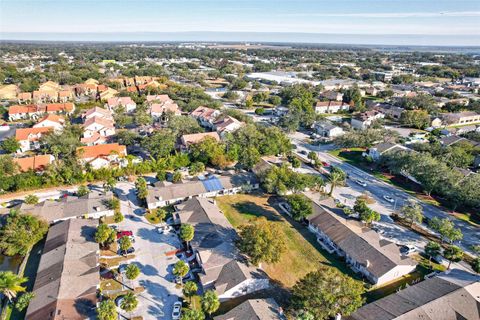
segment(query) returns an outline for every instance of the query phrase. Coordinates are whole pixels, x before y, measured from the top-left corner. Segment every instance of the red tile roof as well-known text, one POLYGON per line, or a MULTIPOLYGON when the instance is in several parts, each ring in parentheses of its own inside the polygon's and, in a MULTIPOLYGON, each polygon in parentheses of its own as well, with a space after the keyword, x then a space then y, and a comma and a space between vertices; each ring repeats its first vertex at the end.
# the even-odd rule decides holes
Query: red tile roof
POLYGON ((51 127, 40 127, 36 128, 27 128, 17 129, 16 132, 16 139, 19 141, 24 140, 28 140, 32 141, 37 140, 39 139, 36 137, 29 139, 30 134, 31 135, 35 135, 44 134, 54 129, 51 127))
POLYGON ((54 157, 51 155, 40 155, 36 156, 23 158, 17 158, 13 159, 15 163, 19 166, 20 170, 20 171, 24 172, 30 170, 38 171, 43 170, 50 164, 54 161, 54 157))
POLYGON ((77 148, 77 152, 80 158, 86 159, 90 158, 94 158, 108 156, 113 153, 117 153, 121 155, 126 155, 126 146, 116 143, 111 144, 103 144, 91 146, 86 146, 77 148))

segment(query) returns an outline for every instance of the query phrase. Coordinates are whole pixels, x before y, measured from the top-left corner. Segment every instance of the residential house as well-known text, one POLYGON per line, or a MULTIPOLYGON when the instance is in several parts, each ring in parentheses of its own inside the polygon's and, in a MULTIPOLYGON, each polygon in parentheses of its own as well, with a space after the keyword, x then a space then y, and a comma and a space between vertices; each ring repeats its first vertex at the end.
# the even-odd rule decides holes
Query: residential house
POLYGON ((23 212, 38 216, 51 223, 55 223, 60 221, 72 219, 98 219, 102 217, 114 215, 114 211, 107 202, 112 199, 113 195, 111 192, 105 193, 101 192, 91 191, 90 193, 82 197, 72 196, 66 196, 56 200, 46 200, 37 204, 29 204, 23 203, 17 206, 16 208, 23 212))
POLYGON ((125 145, 120 145, 117 143, 113 143, 111 144, 101 144, 89 146, 85 146, 77 148, 77 152, 79 160, 83 165, 88 164, 94 169, 99 169, 104 167, 108 167, 114 165, 122 166, 127 165, 124 158, 127 154, 125 145))
POLYGON ((190 115, 199 121, 200 125, 206 128, 208 128, 213 129, 215 120, 221 114, 220 110, 218 110, 202 106, 201 106, 192 111, 190 115))
POLYGON ((68 115, 72 114, 76 106, 72 103, 52 103, 50 104, 43 104, 39 105, 40 110, 43 112, 54 114, 68 114, 68 115))
POLYGON ((58 92, 58 102, 63 103, 65 103, 72 100, 74 96, 73 91, 69 90, 62 90, 58 92))
POLYGON ((436 128, 438 128, 442 126, 442 120, 440 118, 436 117, 433 119, 432 119, 431 123, 431 127, 436 128))
POLYGON ((194 257, 202 270, 198 274, 203 291, 214 290, 221 301, 245 295, 268 288, 269 280, 260 269, 247 265, 240 257, 237 251, 235 243, 238 237, 234 229, 216 205, 215 200, 198 197, 195 197, 177 206, 174 216, 176 221, 181 224, 186 223, 192 225, 195 229, 194 238, 189 243, 194 253, 194 257))
POLYGON ((471 132, 475 132, 477 129, 478 128, 474 125, 468 125, 460 127, 459 127, 456 132, 457 135, 460 135, 471 132))
POLYGON ((220 316, 214 317, 214 320, 242 320, 246 319, 257 320, 277 320, 286 319, 282 309, 276 302, 273 298, 265 298, 263 299, 250 299, 243 302, 226 313, 220 316))
POLYGON ((168 95, 147 95, 147 102, 149 105, 149 112, 153 118, 158 119, 165 117, 166 113, 172 113, 180 116, 181 112, 177 104, 171 99, 170 99, 168 95))
POLYGON ((67 220, 54 225, 49 229, 38 268, 33 289, 34 296, 28 305, 25 318, 31 320, 56 320, 69 319, 73 320, 92 319, 96 317, 96 306, 98 302, 97 293, 100 282, 99 245, 95 241, 95 234, 98 224, 98 220, 67 220))
POLYGON ((113 121, 113 115, 111 111, 109 110, 98 107, 93 107, 95 108, 92 108, 83 113, 82 117, 84 121, 88 120, 90 118, 96 117, 106 119, 113 121))
POLYGON ((442 118, 445 123, 449 125, 458 125, 473 124, 480 123, 480 114, 477 113, 472 111, 463 111, 465 112, 452 113, 444 114, 443 113, 442 118))
POLYGON ((18 92, 17 99, 18 103, 21 104, 25 103, 27 104, 32 102, 33 98, 33 96, 31 92, 20 92, 19 94, 18 92))
POLYGON ((344 319, 349 320, 369 320, 373 319, 392 320, 422 319, 429 320, 448 320, 452 319, 475 320, 480 319, 480 276, 459 269, 453 269, 410 286, 397 292, 363 306, 344 319))
POLYGON ((50 103, 57 102, 58 100, 58 91, 50 90, 37 90, 32 92, 32 101, 35 103, 50 103))
POLYGON ((131 112, 135 110, 136 108, 136 104, 132 99, 131 97, 114 97, 107 100, 106 106, 112 111, 118 107, 118 106, 122 106, 125 108, 126 112, 131 112))
POLYGON ((325 91, 320 94, 321 97, 329 100, 330 101, 343 101, 343 94, 337 91, 325 91))
POLYGON ((412 150, 406 147, 399 144, 386 142, 381 142, 383 143, 376 144, 376 145, 369 148, 367 153, 365 155, 369 156, 374 161, 378 161, 381 157, 383 155, 389 152, 406 151, 412 151, 412 150))
POLYGON ((97 91, 100 93, 97 93, 99 100, 104 101, 106 101, 114 97, 118 94, 118 91, 112 88, 106 87, 105 86, 105 90, 101 90, 104 89, 100 84, 97 88, 97 91))
POLYGON ((340 136, 344 134, 344 130, 340 127, 324 121, 319 121, 314 124, 314 128, 318 135, 325 138, 334 138, 340 136))
POLYGON ((15 100, 19 91, 19 89, 17 85, 11 84, 6 85, 0 86, 0 100, 15 100))
POLYGON ((39 117, 42 113, 39 109, 37 105, 13 105, 8 108, 8 117, 9 121, 14 121, 26 119, 35 119, 39 117))
POLYGON ((220 176, 209 176, 198 179, 180 183, 175 183, 163 182, 157 185, 153 188, 149 188, 146 200, 148 209, 152 209, 178 203, 196 197, 206 198, 227 195, 231 195, 243 191, 248 191, 259 188, 259 182, 253 174, 249 173, 239 173, 220 176))
POLYGON ((235 131, 242 127, 244 123, 230 116, 225 116, 218 120, 213 123, 214 128, 223 139, 227 133, 230 133, 235 131))
POLYGON ((356 272, 360 273, 373 284, 381 285, 410 273, 415 270, 417 263, 410 258, 402 256, 397 245, 387 240, 381 239, 377 233, 369 228, 365 228, 360 222, 343 218, 313 200, 313 214, 308 217, 308 227, 310 231, 317 235, 317 241, 324 249, 331 253, 335 253, 340 256, 345 258, 348 265, 356 272))
POLYGON ((39 91, 57 91, 61 90, 61 86, 56 82, 49 80, 39 86, 39 91))
POLYGON ((83 137, 81 140, 81 142, 87 145, 95 145, 107 142, 106 138, 111 136, 115 134, 115 129, 113 120, 106 118, 94 116, 86 119, 83 125, 84 132, 83 133, 83 137))
POLYGON ((465 138, 455 135, 448 135, 450 136, 446 136, 440 139, 440 141, 439 141, 442 146, 451 146, 459 142, 463 141, 467 142, 468 140, 465 138))
POLYGON ((14 163, 16 164, 21 172, 26 172, 30 170, 38 172, 44 171, 47 167, 55 161, 55 157, 47 154, 48 155, 38 155, 29 157, 19 158, 13 158, 14 163))
POLYGON ((397 120, 399 120, 402 114, 405 110, 404 108, 399 107, 389 104, 381 103, 383 104, 375 104, 374 109, 381 113, 382 113, 387 117, 397 120))
POLYGON ((47 114, 47 115, 40 119, 39 120, 34 126, 33 124, 33 128, 52 128, 56 132, 62 131, 64 127, 65 123, 65 119, 62 117, 55 114, 47 114))
POLYGON ((315 112, 318 113, 337 113, 343 111, 347 111, 351 108, 350 107, 349 105, 340 101, 318 101, 315 106, 315 112))
POLYGON ((181 141, 182 147, 188 149, 192 144, 196 144, 207 138, 207 137, 212 138, 217 141, 220 141, 220 137, 217 132, 206 132, 202 133, 199 133, 183 135, 181 138, 181 141))
POLYGON ((382 119, 386 116, 384 114, 380 112, 375 110, 370 110, 372 111, 367 111, 360 114, 354 117, 352 117, 351 122, 351 126, 356 129, 363 130, 367 129, 370 125, 371 126, 374 121, 381 119, 382 119))
POLYGON ((54 130, 54 128, 50 127, 40 127, 38 128, 20 128, 16 130, 15 135, 16 140, 20 143, 20 148, 17 152, 25 152, 31 150, 36 150, 41 147, 40 140, 42 136, 54 130))

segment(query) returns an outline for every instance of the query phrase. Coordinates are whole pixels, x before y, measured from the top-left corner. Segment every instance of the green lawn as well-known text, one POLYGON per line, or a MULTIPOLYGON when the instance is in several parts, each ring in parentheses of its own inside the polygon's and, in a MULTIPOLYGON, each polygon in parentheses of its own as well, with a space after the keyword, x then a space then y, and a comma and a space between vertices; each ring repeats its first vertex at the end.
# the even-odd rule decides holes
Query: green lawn
POLYGON ((260 216, 264 216, 269 220, 279 224, 281 232, 285 235, 287 249, 278 263, 272 264, 263 264, 262 267, 269 277, 277 281, 286 287, 291 287, 300 279, 308 273, 317 269, 320 264, 324 264, 333 266, 350 275, 355 277, 352 271, 342 262, 335 256, 331 255, 324 251, 316 241, 316 237, 305 227, 293 221, 288 221, 275 209, 270 205, 275 203, 275 198, 263 195, 252 195, 238 194, 240 195, 217 197, 216 200, 219 207, 233 226, 237 227, 250 221, 260 216))

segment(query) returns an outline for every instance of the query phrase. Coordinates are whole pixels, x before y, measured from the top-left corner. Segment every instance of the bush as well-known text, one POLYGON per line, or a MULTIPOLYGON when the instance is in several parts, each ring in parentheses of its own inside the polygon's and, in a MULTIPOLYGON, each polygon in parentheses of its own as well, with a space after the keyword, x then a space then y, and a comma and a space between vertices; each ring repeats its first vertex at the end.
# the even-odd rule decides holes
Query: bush
POLYGON ((255 113, 258 115, 263 115, 265 113, 265 109, 262 107, 257 108, 255 109, 255 113))
POLYGON ((114 218, 115 223, 119 223, 123 221, 124 219, 124 218, 123 214, 119 211, 115 211, 114 218))

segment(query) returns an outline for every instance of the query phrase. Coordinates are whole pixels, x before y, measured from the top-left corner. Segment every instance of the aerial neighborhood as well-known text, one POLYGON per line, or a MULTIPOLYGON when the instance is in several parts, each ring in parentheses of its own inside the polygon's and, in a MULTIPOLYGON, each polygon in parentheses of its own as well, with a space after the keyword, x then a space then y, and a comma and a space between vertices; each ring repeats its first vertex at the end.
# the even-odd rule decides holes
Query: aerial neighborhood
POLYGON ((40 43, 28 45, 2 42, 0 54, 0 276, 1 320, 159 319, 188 320, 310 319, 393 320, 480 319, 480 56, 450 52, 414 52, 361 48, 314 47, 252 44, 166 43, 155 45, 40 43))

